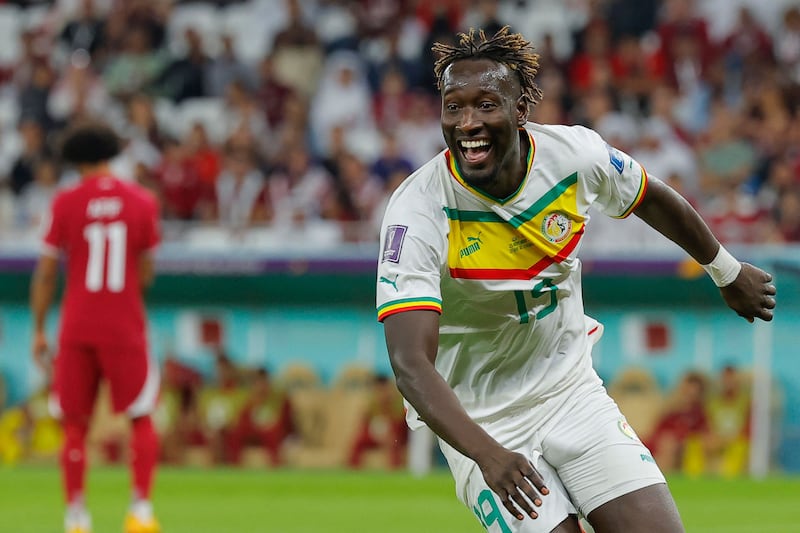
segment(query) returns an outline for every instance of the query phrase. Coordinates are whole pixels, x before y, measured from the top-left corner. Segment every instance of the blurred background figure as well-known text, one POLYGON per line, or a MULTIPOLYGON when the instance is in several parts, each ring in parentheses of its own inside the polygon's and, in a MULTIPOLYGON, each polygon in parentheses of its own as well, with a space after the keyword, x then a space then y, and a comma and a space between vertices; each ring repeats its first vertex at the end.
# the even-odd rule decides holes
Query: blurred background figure
POLYGON ((192 448, 200 447, 205 444, 198 405, 198 396, 203 380, 202 375, 196 370, 178 360, 173 353, 167 353, 163 364, 161 394, 158 407, 154 415, 154 422, 161 438, 161 461, 173 464, 183 464, 187 462, 192 448))
POLYGON ((50 464, 57 460, 63 441, 63 431, 59 422, 49 411, 48 402, 50 383, 45 383, 23 403, 10 408, 0 408, 0 464, 6 466, 12 466, 22 461, 37 463, 50 464))
POLYGON ((240 464, 243 448, 250 446, 257 446, 265 452, 272 466, 282 465, 281 451, 284 440, 293 433, 291 406, 289 398, 284 391, 274 385, 269 372, 263 368, 256 370, 248 385, 249 393, 236 422, 228 436, 226 444, 226 459, 233 464, 240 464))
POLYGON ((665 473, 682 471, 694 475, 702 474, 703 448, 709 432, 709 423, 706 408, 707 382, 702 373, 690 372, 683 376, 649 438, 647 444, 658 464, 665 473))
POLYGON ((316 220, 320 218, 324 198, 329 194, 333 184, 332 178, 323 166, 317 163, 304 145, 300 144, 294 144, 283 151, 277 166, 268 180, 269 192, 276 208, 275 217, 275 223, 281 225, 302 224, 307 221, 316 220))
POLYGON ((746 377, 734 365, 727 365, 720 371, 716 385, 709 396, 707 407, 709 434, 706 443, 707 464, 705 472, 726 477, 737 477, 746 472, 749 451, 751 406, 751 397, 746 377))
POLYGON ((408 437, 408 428, 405 422, 405 410, 402 397, 397 390, 394 382, 385 375, 376 375, 374 379, 369 406, 359 430, 352 445, 348 462, 349 466, 356 468, 362 467, 367 453, 378 457, 378 461, 388 465, 392 468, 398 468, 405 464, 405 453, 408 437))
POLYGON ((24 187, 21 193, 19 207, 21 216, 20 225, 30 228, 38 228, 47 214, 53 199, 59 187, 60 169, 55 159, 43 157, 34 162, 33 170, 33 181, 24 187))
POLYGON ((220 349, 215 356, 215 372, 213 381, 204 384, 198 395, 198 405, 200 430, 204 438, 203 443, 210 457, 202 459, 217 463, 229 462, 229 450, 226 446, 239 418, 246 399, 246 391, 243 387, 238 369, 227 355, 220 349))
POLYGON ((188 148, 177 139, 170 138, 163 142, 163 150, 161 160, 153 171, 153 183, 161 200, 162 217, 166 219, 191 220, 198 219, 202 199, 208 199, 211 190, 208 184, 203 181, 194 160, 189 156, 188 148))
POLYGON ((252 148, 248 146, 237 146, 228 144, 222 169, 217 178, 211 199, 205 204, 204 213, 205 219, 233 229, 245 228, 253 224, 270 220, 273 216, 273 210, 264 176, 256 164, 256 157, 252 148))

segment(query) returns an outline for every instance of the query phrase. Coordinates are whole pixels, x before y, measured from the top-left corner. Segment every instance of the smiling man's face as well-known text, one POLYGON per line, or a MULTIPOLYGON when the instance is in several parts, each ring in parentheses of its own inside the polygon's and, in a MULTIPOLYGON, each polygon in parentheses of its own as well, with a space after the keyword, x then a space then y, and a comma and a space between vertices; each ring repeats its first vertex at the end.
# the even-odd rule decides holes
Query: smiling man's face
POLYGON ((450 64, 443 74, 441 122, 444 138, 460 169, 464 180, 469 184, 497 196, 496 192, 504 192, 511 184, 515 187, 519 184, 520 146, 518 128, 526 123, 528 107, 522 93, 517 76, 505 65, 489 59, 463 59, 450 64))

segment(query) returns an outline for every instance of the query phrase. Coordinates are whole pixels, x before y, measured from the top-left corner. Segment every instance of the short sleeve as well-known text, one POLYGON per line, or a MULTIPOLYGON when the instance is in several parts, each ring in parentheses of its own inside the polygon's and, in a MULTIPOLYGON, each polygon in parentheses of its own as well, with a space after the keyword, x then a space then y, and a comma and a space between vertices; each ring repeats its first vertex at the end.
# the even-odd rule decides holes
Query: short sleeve
POLYGON ((590 170, 586 177, 587 181, 597 194, 595 203, 604 214, 616 218, 625 218, 633 212, 644 197, 647 187, 647 175, 643 167, 632 157, 616 148, 609 145, 595 132, 587 129, 583 129, 590 137, 587 144, 591 147, 586 153, 591 155, 590 170))
POLYGON ((41 225, 42 242, 41 243, 41 254, 57 258, 64 247, 64 233, 65 222, 63 219, 63 196, 57 195, 53 200, 49 208, 42 218, 41 225))
POLYGON ((391 201, 384 216, 380 237, 381 247, 378 262, 376 299, 378 320, 382 321, 387 317, 400 312, 414 310, 430 310, 440 313, 442 308, 440 284, 441 268, 446 248, 446 222, 443 211, 426 198, 419 203, 412 195, 402 196, 391 201))

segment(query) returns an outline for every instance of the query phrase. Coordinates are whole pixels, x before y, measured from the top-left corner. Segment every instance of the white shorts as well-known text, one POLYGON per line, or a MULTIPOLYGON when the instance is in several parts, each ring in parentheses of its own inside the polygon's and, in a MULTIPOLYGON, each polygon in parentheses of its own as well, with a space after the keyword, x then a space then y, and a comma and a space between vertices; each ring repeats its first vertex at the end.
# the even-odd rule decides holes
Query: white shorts
POLYGON ((542 497, 543 506, 536 509, 539 518, 518 520, 503 507, 499 498, 488 488, 477 465, 440 440, 440 445, 453 473, 459 498, 478 518, 489 532, 549 533, 569 515, 578 512, 584 516, 605 503, 630 492, 666 481, 649 450, 643 445, 606 391, 592 369, 580 383, 538 405, 533 409, 554 409, 552 415, 538 427, 534 427, 532 410, 515 413, 497 421, 481 425, 485 430, 507 448, 528 456, 543 478, 551 494, 542 497))

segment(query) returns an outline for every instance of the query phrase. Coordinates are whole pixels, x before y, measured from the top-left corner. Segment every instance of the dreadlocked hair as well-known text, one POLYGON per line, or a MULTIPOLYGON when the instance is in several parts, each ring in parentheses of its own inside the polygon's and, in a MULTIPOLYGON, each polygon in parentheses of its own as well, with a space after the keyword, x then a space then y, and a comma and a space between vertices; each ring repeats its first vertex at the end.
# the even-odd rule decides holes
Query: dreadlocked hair
POLYGON ((536 104, 542 97, 542 92, 534 80, 539 68, 539 55, 535 53, 532 44, 519 33, 510 33, 510 26, 504 26, 492 38, 487 38, 484 31, 471 28, 468 33, 458 33, 458 45, 451 45, 439 42, 434 43, 431 49, 438 57, 434 65, 434 73, 436 77, 438 90, 442 90, 444 70, 453 62, 464 59, 489 59, 505 65, 518 75, 523 95, 529 103, 536 104))

